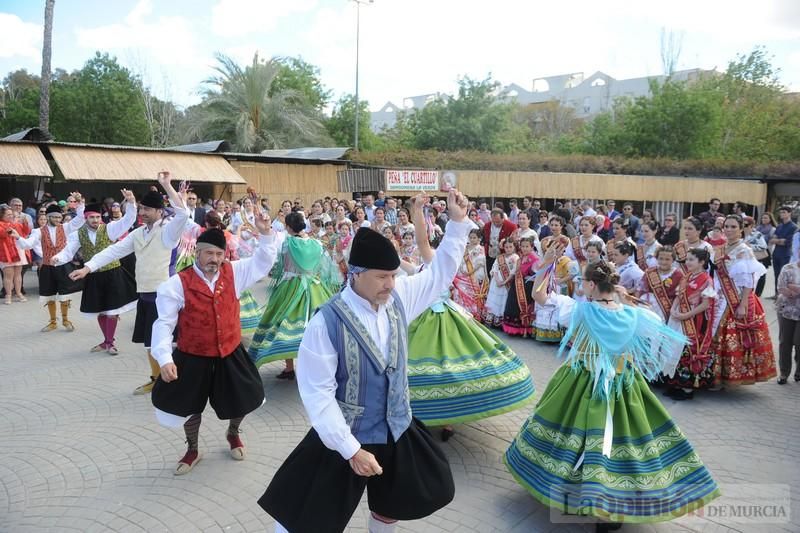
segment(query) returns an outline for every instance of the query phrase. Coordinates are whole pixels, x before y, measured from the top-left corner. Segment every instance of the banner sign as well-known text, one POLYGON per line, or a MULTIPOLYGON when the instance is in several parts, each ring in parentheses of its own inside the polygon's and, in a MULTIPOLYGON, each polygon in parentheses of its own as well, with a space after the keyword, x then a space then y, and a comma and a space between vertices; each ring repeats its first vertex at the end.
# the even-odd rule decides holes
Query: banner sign
POLYGON ((387 170, 385 171, 386 179, 386 191, 434 191, 439 190, 439 172, 428 170, 387 170))

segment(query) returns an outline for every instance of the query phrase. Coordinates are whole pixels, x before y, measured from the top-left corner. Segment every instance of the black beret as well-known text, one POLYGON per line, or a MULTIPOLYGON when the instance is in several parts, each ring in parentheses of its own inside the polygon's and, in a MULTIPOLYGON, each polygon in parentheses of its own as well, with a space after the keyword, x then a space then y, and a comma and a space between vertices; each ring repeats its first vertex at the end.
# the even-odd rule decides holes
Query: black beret
POLYGON ((153 191, 148 191, 142 198, 139 203, 144 206, 157 209, 162 209, 164 206, 163 198, 159 192, 153 191))
POLYGON ((48 206, 46 210, 46 214, 49 215, 54 213, 63 214, 62 208, 57 204, 52 204, 48 206))
POLYGON ((211 228, 204 231, 197 239, 196 244, 206 243, 216 247, 222 250, 226 250, 226 239, 222 230, 215 228, 211 228))
POLYGON ((360 228, 357 232, 351 244, 351 249, 349 257, 349 264, 355 266, 371 269, 391 271, 396 270, 400 265, 400 259, 396 249, 392 243, 385 237, 381 234, 369 228, 360 228))

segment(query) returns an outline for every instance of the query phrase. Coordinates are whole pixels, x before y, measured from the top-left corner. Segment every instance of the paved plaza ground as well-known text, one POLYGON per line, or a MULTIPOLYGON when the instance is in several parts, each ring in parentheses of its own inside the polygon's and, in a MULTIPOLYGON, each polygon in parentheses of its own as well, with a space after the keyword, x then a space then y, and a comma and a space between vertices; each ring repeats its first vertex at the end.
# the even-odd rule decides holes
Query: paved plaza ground
MULTIPOLYGON (((261 368, 267 403, 245 419, 242 428, 249 457, 242 463, 229 458, 224 424, 207 409, 199 440, 204 459, 193 472, 178 478, 171 472, 185 450, 183 431, 165 429, 156 424, 149 398, 130 394, 143 381, 149 371, 142 348, 129 342, 135 314, 125 314, 118 330, 120 356, 88 352, 100 339, 97 324, 73 311, 76 332, 38 333, 46 321, 46 311, 37 303, 34 274, 27 274, 29 301, 0 308, 0 531, 14 533, 47 531, 206 532, 273 531, 273 521, 255 503, 276 470, 309 428, 294 382, 275 380, 282 362, 261 368)), ((621 532, 680 531, 800 531, 800 382, 780 387, 773 382, 713 393, 700 393, 690 402, 662 400, 699 453, 726 495, 715 502, 714 516, 694 517, 656 525, 625 525, 621 532), (747 523, 741 518, 725 517, 727 506, 743 502, 733 497, 755 486, 758 495, 768 495, 772 489, 787 516, 783 523, 747 523)), ((593 531, 590 525, 552 523, 549 509, 539 504, 511 478, 501 460, 502 454, 531 410, 525 409, 456 428, 457 434, 444 447, 452 465, 457 493, 452 505, 426 520, 402 523, 399 532, 506 532, 593 531)), ((531 368, 539 397, 558 364, 554 348, 527 340, 509 339, 510 344, 531 368)), ((367 510, 365 499, 352 519, 350 531, 365 531, 367 510)), ((777 331, 773 299, 765 301, 776 343, 777 331)))

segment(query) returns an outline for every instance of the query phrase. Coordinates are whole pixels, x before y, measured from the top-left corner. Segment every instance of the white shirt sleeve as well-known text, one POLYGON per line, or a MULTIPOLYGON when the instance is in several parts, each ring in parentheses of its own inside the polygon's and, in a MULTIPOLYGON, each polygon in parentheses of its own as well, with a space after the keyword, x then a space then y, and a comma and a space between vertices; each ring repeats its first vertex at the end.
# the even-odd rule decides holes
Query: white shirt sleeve
POLYGON ((472 224, 466 219, 460 222, 449 221, 442 241, 437 250, 430 267, 416 275, 397 279, 395 289, 404 307, 407 320, 409 324, 437 299, 448 289, 457 272, 463 258, 469 232, 472 228, 472 224))
POLYGON ((338 356, 328 336, 327 326, 322 313, 317 313, 308 323, 299 348, 297 366, 297 382, 300 395, 312 426, 317 432, 324 445, 328 448, 336 451, 346 460, 351 459, 362 446, 352 434, 349 426, 346 422, 335 397, 337 386, 335 376, 338 363, 338 356))
POLYGON ((178 246, 182 235, 187 225, 187 221, 190 220, 188 209, 176 208, 174 217, 165 225, 161 234, 162 242, 166 248, 172 249, 178 246))
POLYGON ((137 211, 136 203, 132 204, 128 203, 123 217, 118 220, 110 222, 106 225, 106 231, 109 238, 112 242, 115 242, 135 223, 137 211))
POLYGON ((178 320, 179 313, 185 303, 181 278, 177 275, 169 278, 158 286, 157 290, 156 305, 158 312, 158 318, 152 328, 151 353, 161 367, 172 362, 172 349, 173 333, 178 320))
POLYGON ((52 260, 55 266, 62 265, 72 260, 72 259, 80 248, 79 232, 76 231, 68 234, 67 241, 65 248, 60 252, 54 256, 52 260))
POLYGON ((94 256, 90 261, 86 262, 84 266, 88 267, 91 272, 95 272, 96 270, 105 266, 115 260, 120 259, 134 252, 134 242, 130 234, 127 237, 106 248, 94 256))
POLYGON ((278 251, 277 245, 278 239, 275 233, 272 234, 259 236, 258 245, 253 256, 249 258, 242 259, 231 263, 233 269, 237 298, 245 290, 253 285, 268 274, 274 264, 278 251))
POLYGON ((22 249, 27 249, 34 248, 40 243, 41 239, 41 234, 42 228, 35 228, 27 238, 21 236, 17 241, 22 249))
POLYGON ((85 209, 85 205, 81 202, 76 209, 76 215, 66 224, 64 226, 65 231, 68 235, 78 230, 84 225, 85 221, 84 213, 85 209))

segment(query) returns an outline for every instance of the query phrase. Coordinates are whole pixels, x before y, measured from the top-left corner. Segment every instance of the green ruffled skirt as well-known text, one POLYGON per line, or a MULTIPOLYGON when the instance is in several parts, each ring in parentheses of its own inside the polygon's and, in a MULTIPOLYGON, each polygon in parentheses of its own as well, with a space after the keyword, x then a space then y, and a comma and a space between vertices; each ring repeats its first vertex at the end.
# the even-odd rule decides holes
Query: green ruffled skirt
POLYGON ((511 349, 490 331, 471 317, 444 304, 442 313, 427 309, 409 326, 408 375, 412 414, 429 425, 436 426, 473 421, 511 411, 530 403, 534 397, 534 385, 528 368, 511 349))
POLYGON ((609 399, 613 421, 613 437, 610 457, 604 457, 602 450, 607 409, 605 400, 592 398, 593 376, 584 368, 575 371, 565 364, 555 373, 535 410, 505 454, 504 461, 515 479, 539 501, 564 513, 595 517, 612 522, 653 522, 670 520, 700 508, 720 495, 718 486, 684 435, 637 371, 631 385, 609 399))
POLYGON ((249 336, 255 333, 261 317, 265 309, 260 306, 250 291, 245 289, 240 295, 239 301, 240 303, 240 318, 242 333, 243 336, 249 336))
POLYGON ((257 367, 270 362, 285 359, 295 358, 308 321, 314 314, 317 308, 328 301, 336 292, 318 280, 299 277, 284 278, 271 293, 247 352, 257 367))

